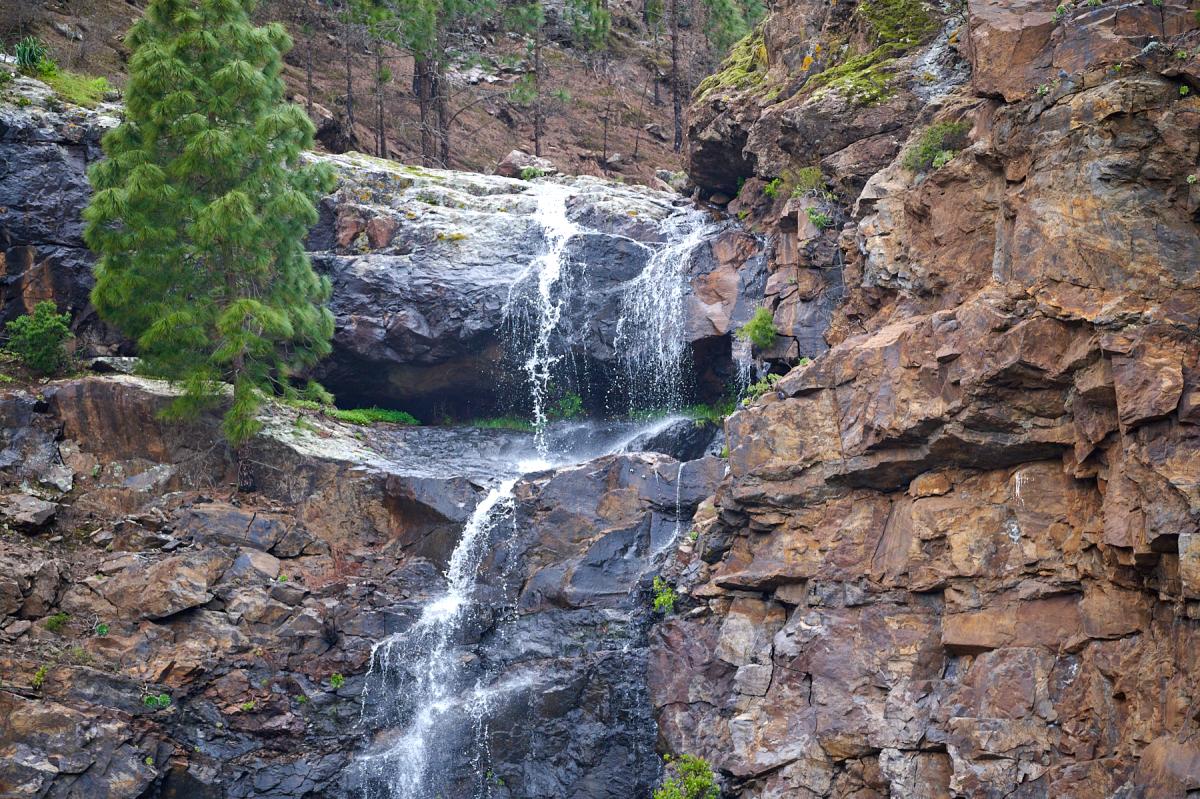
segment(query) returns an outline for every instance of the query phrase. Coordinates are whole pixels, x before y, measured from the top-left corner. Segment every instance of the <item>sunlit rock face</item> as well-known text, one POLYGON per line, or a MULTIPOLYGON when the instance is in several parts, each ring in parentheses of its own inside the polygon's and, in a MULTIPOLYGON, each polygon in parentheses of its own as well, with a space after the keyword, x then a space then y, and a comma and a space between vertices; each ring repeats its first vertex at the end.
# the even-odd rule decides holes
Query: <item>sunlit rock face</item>
MULTIPOLYGON (((922 105, 890 155, 842 195, 850 223, 840 236, 846 298, 831 319, 828 353, 790 372, 763 399, 726 421, 731 473, 676 569, 695 609, 657 628, 649 680, 668 748, 703 755, 721 770, 728 795, 743 797, 1185 797, 1200 789, 1200 669, 1193 654, 1200 643, 1200 458, 1200 236, 1196 171, 1200 117, 1197 22, 1183 6, 1073 7, 968 3, 956 39, 971 78, 922 105), (963 147, 936 168, 908 169, 903 159, 930 124, 960 121, 970 130, 963 147)), ((768 127, 789 103, 759 108, 728 94, 694 107, 694 126, 742 119, 744 157, 763 179, 800 165, 805 146, 837 181, 821 137, 794 141, 768 127)), ((790 58, 769 36, 784 19, 809 48, 831 12, 792 2, 766 28, 771 58, 790 58)), ((783 252, 795 222, 767 230, 768 252, 783 252)), ((909 72, 899 71, 894 99, 853 112, 862 118, 905 96, 909 72)), ((823 127, 819 99, 802 99, 812 129, 823 127)), ((772 257, 768 275, 793 268, 772 257)))

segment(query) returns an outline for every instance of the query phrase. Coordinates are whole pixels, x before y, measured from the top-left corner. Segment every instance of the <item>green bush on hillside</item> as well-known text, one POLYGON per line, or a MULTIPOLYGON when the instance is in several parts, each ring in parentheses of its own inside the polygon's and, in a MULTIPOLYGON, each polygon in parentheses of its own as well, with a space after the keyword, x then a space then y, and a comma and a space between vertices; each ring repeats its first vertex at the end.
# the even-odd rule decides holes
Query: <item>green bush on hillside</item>
POLYGON ((942 122, 930 126, 921 134, 916 143, 904 156, 903 165, 908 171, 916 173, 939 168, 949 161, 957 151, 964 147, 970 126, 967 122, 942 122))
POLYGON ((777 333, 774 327, 773 313, 765 307, 760 307, 754 313, 749 321, 738 330, 737 337, 742 340, 747 340, 760 350, 769 349, 775 342, 777 333))
POLYGON ((332 418, 352 424, 365 426, 380 422, 387 423, 413 426, 421 424, 416 418, 407 412, 375 407, 356 409, 342 409, 330 408, 325 410, 326 415, 332 418))
POLYGON ((6 331, 9 337, 7 350, 18 358, 22 364, 32 372, 42 375, 53 375, 63 370, 69 361, 64 343, 72 336, 69 327, 69 314, 59 314, 54 302, 47 300, 36 304, 33 313, 20 316, 6 325, 6 331))

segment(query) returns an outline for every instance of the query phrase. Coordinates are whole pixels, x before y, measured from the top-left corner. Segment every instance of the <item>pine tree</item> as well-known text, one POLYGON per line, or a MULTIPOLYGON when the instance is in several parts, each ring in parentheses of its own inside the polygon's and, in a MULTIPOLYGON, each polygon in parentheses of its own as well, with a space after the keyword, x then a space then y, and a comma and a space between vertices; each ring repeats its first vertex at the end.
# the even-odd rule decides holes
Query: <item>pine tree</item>
MULTIPOLYGON (((329 282, 315 274, 302 245, 307 231, 317 218, 314 200, 333 183, 328 168, 302 162, 301 153, 312 144, 314 127, 302 109, 285 101, 281 56, 292 44, 280 24, 255 27, 248 19, 254 0, 153 0, 126 38, 134 51, 130 63, 125 121, 102 140, 106 157, 88 172, 96 193, 86 213, 86 241, 99 254, 92 300, 100 315, 135 340, 146 370, 181 385, 184 393, 166 410, 169 417, 186 418, 219 401, 223 383, 233 384, 233 401, 224 418, 224 432, 236 447, 260 429, 255 415, 266 394, 295 394, 292 380, 330 351, 333 317, 323 305, 329 294, 329 282)), ((311 382, 305 390, 311 397, 324 392, 311 382)))

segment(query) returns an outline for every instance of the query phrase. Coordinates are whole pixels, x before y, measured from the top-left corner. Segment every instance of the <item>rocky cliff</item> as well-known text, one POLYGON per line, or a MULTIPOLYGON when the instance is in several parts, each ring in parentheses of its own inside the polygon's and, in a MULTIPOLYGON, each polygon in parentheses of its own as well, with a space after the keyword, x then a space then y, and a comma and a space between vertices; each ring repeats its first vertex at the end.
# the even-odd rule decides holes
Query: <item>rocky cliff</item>
MULTIPOLYGON (((726 774, 728 794, 743 797, 1188 797, 1200 789, 1200 548, 1200 233, 1196 179, 1200 117, 1200 35, 1191 9, 1172 3, 969 3, 949 16, 882 0, 847 4, 786 3, 770 17, 746 62, 732 63, 692 108, 692 175, 711 192, 730 194, 744 180, 736 204, 769 235, 769 288, 843 264, 846 293, 825 335, 830 351, 787 374, 763 399, 727 420, 731 475, 675 567, 692 609, 658 628, 650 683, 666 748, 705 755, 726 774), (807 225, 821 213, 846 224, 807 225)), ((773 302, 784 333, 796 303, 782 293, 773 302)))

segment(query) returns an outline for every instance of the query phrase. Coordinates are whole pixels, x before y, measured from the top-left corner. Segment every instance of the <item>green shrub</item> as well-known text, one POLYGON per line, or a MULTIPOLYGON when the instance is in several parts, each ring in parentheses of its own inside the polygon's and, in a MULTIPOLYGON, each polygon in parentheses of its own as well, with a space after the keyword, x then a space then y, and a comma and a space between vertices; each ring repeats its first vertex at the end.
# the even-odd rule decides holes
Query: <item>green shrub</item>
POLYGON ((742 340, 747 340, 760 350, 769 349, 775 342, 777 333, 774 327, 773 313, 765 307, 759 307, 754 313, 749 321, 738 330, 737 337, 742 340))
POLYGON ((33 36, 28 36, 17 43, 14 54, 16 59, 18 70, 29 75, 36 75, 41 71, 44 64, 52 64, 48 59, 48 49, 39 39, 33 36))
POLYGON ((52 301, 47 300, 37 303, 32 314, 23 315, 7 323, 6 330, 9 337, 7 349, 21 361, 23 365, 37 374, 46 375, 54 374, 65 368, 68 362, 65 343, 72 335, 69 328, 69 314, 58 314, 56 306, 52 301))
POLYGON ((330 677, 330 683, 333 689, 337 690, 344 686, 345 682, 344 676, 340 673, 335 672, 330 677))
POLYGON ((703 403, 689 406, 684 413, 699 424, 708 423, 718 425, 723 424, 725 418, 734 412, 737 406, 736 400, 730 396, 719 400, 712 404, 703 403))
POLYGON ((525 181, 531 181, 545 176, 546 172, 538 167, 529 166, 521 169, 520 174, 520 178, 525 181))
POLYGON ((364 426, 379 422, 413 426, 421 424, 418 420, 407 412, 375 407, 368 408, 347 410, 332 408, 324 410, 327 416, 347 423, 364 426))
POLYGON ((240 708, 242 712, 252 712, 256 707, 256 701, 250 700, 241 704, 240 708))
POLYGON ((783 185, 783 179, 777 176, 763 186, 763 192, 766 196, 772 199, 777 197, 783 185))
POLYGON ((921 172, 933 168, 937 168, 946 163, 966 144, 966 137, 970 127, 967 122, 944 122, 932 125, 923 132, 915 144, 905 155, 903 162, 904 167, 911 172, 921 172))
POLYGON ((108 635, 110 628, 108 624, 103 622, 97 622, 94 627, 93 630, 94 635, 98 637, 105 637, 108 635))
POLYGON ((820 230, 824 230, 832 226, 833 222, 831 215, 810 206, 806 211, 808 218, 812 224, 820 230))
POLYGON ((761 397, 774 388, 783 376, 776 374, 769 374, 760 380, 752 384, 748 387, 746 392, 747 398, 754 399, 761 397))
POLYGON ((551 419, 565 420, 577 418, 583 415, 584 410, 581 397, 577 393, 567 392, 548 407, 548 414, 551 419))
POLYGON ((36 690, 40 690, 44 686, 48 671, 48 665, 41 665, 35 672, 31 680, 31 687, 36 690))
POLYGON ((820 168, 816 166, 808 166, 795 171, 791 197, 801 197, 813 193, 824 193, 824 180, 820 168))
POLYGON ((653 799, 719 799, 720 795, 715 776, 709 764, 704 759, 690 755, 683 755, 677 758, 664 757, 667 767, 668 774, 661 787, 654 792, 653 799))
POLYGON ((147 707, 153 709, 162 709, 170 706, 172 699, 167 693, 155 695, 147 695, 143 697, 143 704, 147 707))
POLYGON ((58 633, 63 630, 70 618, 69 614, 60 611, 47 618, 44 624, 45 629, 54 633, 58 633))
POLYGON ((674 612, 676 603, 678 599, 678 595, 672 586, 660 576, 655 576, 653 583, 653 606, 655 611, 660 613, 667 614, 674 612))

